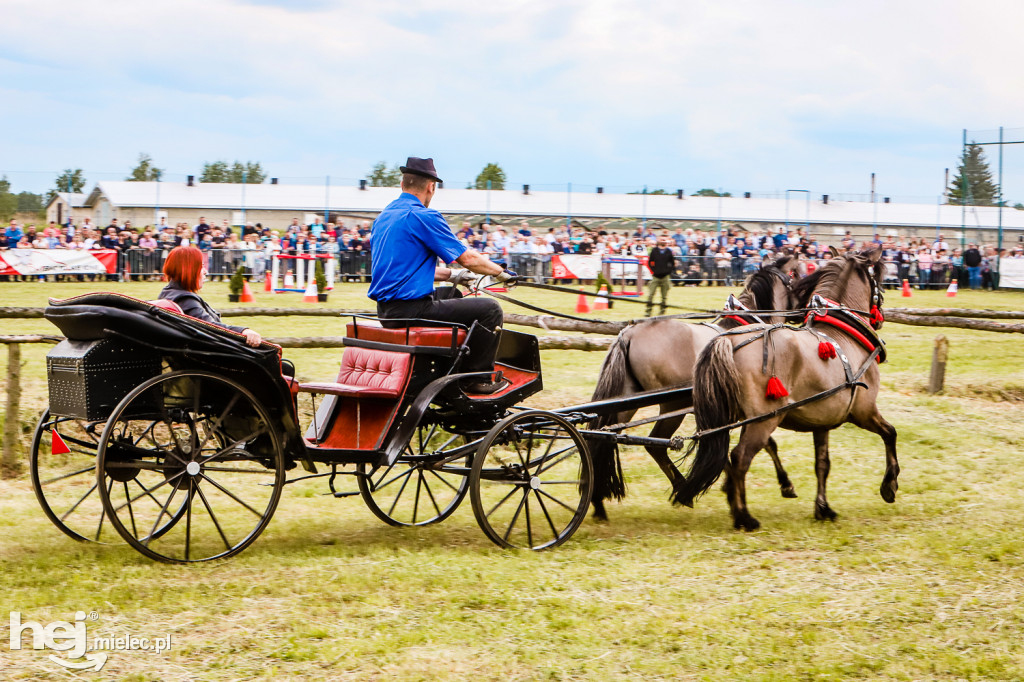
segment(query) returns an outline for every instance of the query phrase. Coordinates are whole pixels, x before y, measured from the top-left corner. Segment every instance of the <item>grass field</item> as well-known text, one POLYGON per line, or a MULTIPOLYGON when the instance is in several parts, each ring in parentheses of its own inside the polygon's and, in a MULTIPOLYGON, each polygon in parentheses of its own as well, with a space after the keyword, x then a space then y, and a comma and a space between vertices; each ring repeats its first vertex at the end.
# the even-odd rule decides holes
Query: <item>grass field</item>
MULTIPOLYGON (((468 501, 445 523, 418 530, 383 526, 357 498, 334 500, 317 481, 288 487, 268 531, 247 551, 226 562, 184 567, 155 564, 122 545, 76 544, 52 527, 38 508, 27 477, 0 482, 0 605, 38 623, 72 619, 76 610, 99 614, 88 635, 173 636, 172 650, 164 653, 113 652, 101 673, 74 673, 84 679, 447 679, 967 679, 1024 679, 1024 539, 1024 476, 1020 463, 1024 432, 1024 346, 1017 335, 885 325, 890 361, 884 367, 880 409, 899 431, 900 488, 895 505, 884 504, 877 492, 885 464, 880 438, 848 426, 833 433, 830 501, 841 517, 831 524, 813 521, 814 470, 810 435, 778 432, 780 451, 800 498, 781 499, 768 457, 757 459, 748 480, 749 507, 764 525, 758 533, 735 532, 722 494, 713 490, 691 510, 670 506, 666 481, 642 450, 624 450, 629 497, 609 508, 610 523, 587 521, 567 545, 535 555, 498 550, 477 529, 468 501), (946 392, 934 397, 924 393, 934 337, 940 332, 951 340, 946 392)), ((603 353, 548 351, 543 355, 546 390, 528 403, 547 408, 589 399, 603 353)), ((0 674, 10 679, 63 679, 70 676, 38 650, 9 651, 6 614, 0 612, 0 674)), ((963 292, 952 302, 940 292, 916 292, 909 301, 891 291, 888 305, 984 307, 1023 310, 1024 294, 963 292)), ((343 321, 321 318, 243 318, 267 336, 340 335, 343 321)), ((43 346, 25 346, 24 421, 33 423, 46 401, 43 346)), ((3 305, 43 306, 47 295, 74 295, 98 286, 25 284, 3 284, 3 305)), ((303 379, 332 379, 340 356, 337 350, 288 351, 303 379)), ((673 302, 699 308, 718 307, 727 289, 673 289, 673 302)), ((331 295, 331 307, 368 308, 364 286, 351 284, 331 295)), ((0 320, 4 333, 53 332, 45 320, 0 320)), ((515 296, 568 311, 574 302, 557 295, 520 290, 515 296)), ((133 295, 155 297, 160 283, 110 285, 133 295)), ((297 305, 298 295, 258 295, 258 305, 297 305)), ((600 317, 625 320, 643 308, 621 304, 600 317)), ((206 299, 226 308, 225 284, 210 284, 206 299)))

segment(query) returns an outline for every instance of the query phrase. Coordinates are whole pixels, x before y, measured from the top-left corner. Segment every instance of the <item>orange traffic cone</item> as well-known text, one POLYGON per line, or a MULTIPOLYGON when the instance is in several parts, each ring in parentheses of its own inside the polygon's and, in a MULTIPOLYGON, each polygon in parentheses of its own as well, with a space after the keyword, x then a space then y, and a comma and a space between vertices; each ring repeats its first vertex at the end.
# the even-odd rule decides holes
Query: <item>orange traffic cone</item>
POLYGON ((911 297, 911 290, 907 279, 903 279, 902 284, 902 297, 911 297))
POLYGON ((315 280, 311 279, 304 293, 303 302, 310 302, 314 303, 318 302, 318 294, 315 280))
POLYGON ((590 308, 587 301, 586 296, 583 292, 583 288, 581 286, 576 308, 576 313, 590 313, 590 308))
POLYGON ((602 284, 600 288, 599 293, 594 303, 593 308, 594 311, 601 310, 607 310, 609 306, 607 297, 608 293, 607 286, 602 284))
POLYGON ((951 281, 946 293, 947 297, 955 297, 957 293, 958 287, 958 283, 955 279, 951 281))
POLYGON ((255 302, 254 296, 249 284, 248 280, 243 280, 243 286, 239 301, 242 302, 255 302))

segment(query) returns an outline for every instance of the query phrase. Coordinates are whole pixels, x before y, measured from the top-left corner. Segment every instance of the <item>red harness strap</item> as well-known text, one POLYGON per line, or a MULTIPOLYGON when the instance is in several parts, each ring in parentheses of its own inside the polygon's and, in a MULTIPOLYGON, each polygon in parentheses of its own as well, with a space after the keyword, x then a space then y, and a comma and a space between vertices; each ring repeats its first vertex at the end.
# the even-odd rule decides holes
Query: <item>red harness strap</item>
POLYGON ((734 315, 725 315, 724 318, 732 320, 743 326, 751 324, 751 322, 738 316, 734 315))

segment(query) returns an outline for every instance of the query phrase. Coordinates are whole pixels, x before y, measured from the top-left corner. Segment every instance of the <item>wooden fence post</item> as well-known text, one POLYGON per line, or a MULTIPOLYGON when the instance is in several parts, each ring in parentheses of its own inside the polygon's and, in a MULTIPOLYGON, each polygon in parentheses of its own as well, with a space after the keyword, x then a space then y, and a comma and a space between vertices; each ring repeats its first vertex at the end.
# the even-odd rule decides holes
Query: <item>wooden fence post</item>
POLYGON ((0 475, 4 478, 11 478, 17 476, 21 470, 21 463, 19 459, 21 442, 20 399, 21 390, 20 383, 21 356, 19 343, 8 343, 7 398, 4 424, 2 461, 0 461, 0 475))
POLYGON ((930 394, 935 394, 943 390, 945 373, 948 356, 948 339, 943 335, 938 335, 935 340, 928 390, 930 394))

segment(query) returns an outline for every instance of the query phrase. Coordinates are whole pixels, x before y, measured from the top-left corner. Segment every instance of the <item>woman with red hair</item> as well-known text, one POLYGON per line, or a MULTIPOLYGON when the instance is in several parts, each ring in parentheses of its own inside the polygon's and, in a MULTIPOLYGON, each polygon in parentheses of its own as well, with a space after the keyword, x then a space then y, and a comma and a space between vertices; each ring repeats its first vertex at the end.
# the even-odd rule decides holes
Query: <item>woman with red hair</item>
POLYGON ((247 344, 253 347, 259 346, 262 341, 261 335, 252 329, 223 324, 220 315, 199 296, 198 292, 203 286, 207 272, 201 251, 193 246, 179 246, 171 251, 164 264, 163 271, 168 281, 158 298, 172 301, 178 305, 184 314, 236 332, 244 336, 247 344))

